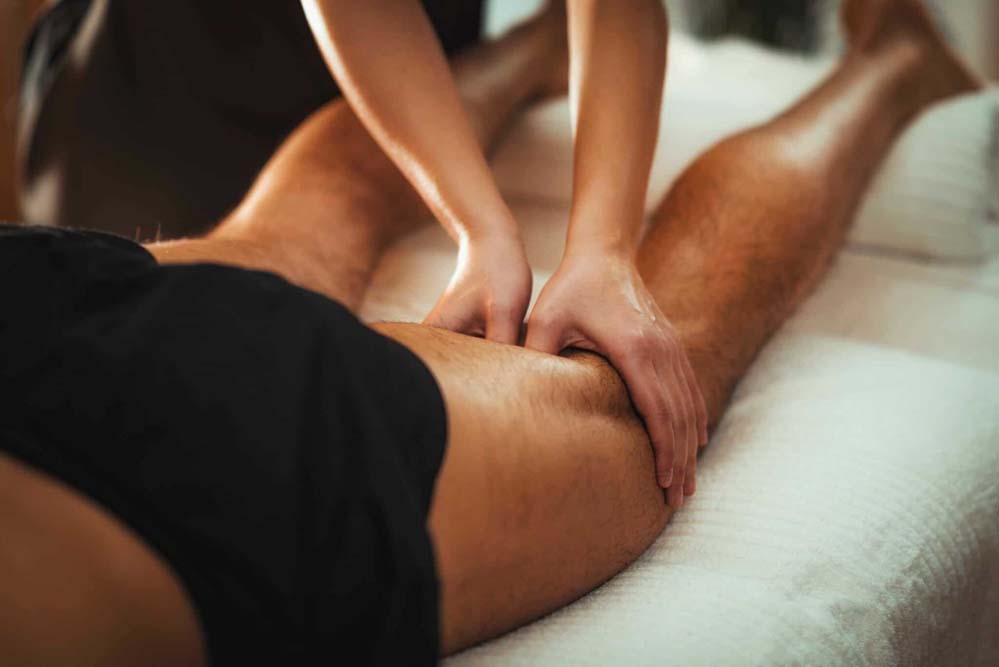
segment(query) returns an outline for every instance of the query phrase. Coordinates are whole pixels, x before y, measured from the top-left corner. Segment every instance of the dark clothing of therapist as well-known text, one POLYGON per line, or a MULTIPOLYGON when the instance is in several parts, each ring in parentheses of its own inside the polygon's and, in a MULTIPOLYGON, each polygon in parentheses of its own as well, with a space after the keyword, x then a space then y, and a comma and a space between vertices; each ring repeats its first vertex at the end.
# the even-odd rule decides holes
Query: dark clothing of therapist
MULTIPOLYGON (((24 203, 29 221, 78 228, 98 228, 134 238, 174 237, 200 232, 220 219, 238 202, 277 145, 306 116, 341 93, 320 54, 299 2, 292 0, 180 0, 135 2, 127 0, 60 0, 43 13, 26 47, 19 124, 19 143, 24 181, 24 203)), ((424 0, 423 4, 446 53, 452 54, 479 40, 483 14, 481 0, 424 0)), ((392 48, 385 44, 372 44, 372 48, 392 48)))

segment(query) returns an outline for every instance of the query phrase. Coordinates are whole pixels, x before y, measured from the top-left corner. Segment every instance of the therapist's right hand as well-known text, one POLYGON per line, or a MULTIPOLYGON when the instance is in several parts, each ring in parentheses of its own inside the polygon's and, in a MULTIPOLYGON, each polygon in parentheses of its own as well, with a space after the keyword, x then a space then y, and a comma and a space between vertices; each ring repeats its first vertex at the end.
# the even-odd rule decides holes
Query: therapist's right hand
POLYGON ((517 344, 531 295, 532 274, 519 234, 499 233, 462 240, 459 244, 456 268, 447 288, 423 323, 505 344, 517 344))
POLYGON ((604 250, 581 252, 569 250, 537 299, 528 324, 525 347, 550 354, 558 354, 567 348, 590 350, 605 357, 619 373, 626 385, 636 411, 644 421, 655 456, 656 478, 661 488, 668 489, 667 500, 674 509, 683 505, 685 495, 694 494, 698 447, 707 442, 707 415, 704 401, 681 339, 650 293, 638 271, 630 253, 611 252, 604 250))

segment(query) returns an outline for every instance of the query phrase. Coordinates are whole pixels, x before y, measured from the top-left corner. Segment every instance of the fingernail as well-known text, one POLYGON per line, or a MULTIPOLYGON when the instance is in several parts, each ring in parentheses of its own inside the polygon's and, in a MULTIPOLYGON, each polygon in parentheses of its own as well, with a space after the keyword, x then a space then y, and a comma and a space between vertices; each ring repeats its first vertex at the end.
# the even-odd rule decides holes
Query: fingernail
POLYGON ((672 483, 673 477, 673 473, 672 469, 668 469, 662 476, 660 481, 660 485, 663 489, 669 487, 672 483))

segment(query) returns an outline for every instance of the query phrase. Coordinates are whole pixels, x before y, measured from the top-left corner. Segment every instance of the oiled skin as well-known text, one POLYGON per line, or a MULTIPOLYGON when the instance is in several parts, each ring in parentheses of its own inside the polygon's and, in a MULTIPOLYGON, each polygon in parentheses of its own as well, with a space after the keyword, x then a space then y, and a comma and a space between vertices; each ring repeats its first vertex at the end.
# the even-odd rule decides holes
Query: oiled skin
MULTIPOLYGON (((596 351, 609 360, 624 380, 656 452, 657 478, 674 508, 682 505, 685 491, 694 492, 694 458, 707 439, 705 406, 686 355, 667 316, 658 309, 634 265, 646 189, 656 141, 666 56, 667 16, 661 0, 552 0, 537 19, 569 34, 569 82, 575 140, 573 197, 564 259, 540 296, 528 323, 525 347, 553 354, 571 347, 596 351)), ((354 112, 459 246, 453 277, 424 323, 509 344, 517 343, 530 298, 532 278, 520 234, 484 160, 429 22, 415 0, 369 0, 363 3, 302 0, 314 36, 354 112), (373 38, 382 48, 369 48, 373 38), (398 53, 409 55, 403 64, 398 53)))
MULTIPOLYGON (((442 651, 446 654, 503 632, 568 603, 620 570, 654 541, 671 514, 655 481, 649 440, 616 373, 602 358, 582 353, 560 358, 415 324, 380 324, 375 328, 405 344, 428 364, 442 388, 448 408, 449 441, 429 520, 441 582, 442 651)), ((921 7, 909 0, 852 3, 853 48, 839 68, 818 88, 774 121, 722 142, 696 161, 681 177, 658 210, 637 258, 649 290, 676 326, 705 396, 710 423, 718 422, 730 394, 763 343, 816 282, 837 249, 873 171, 904 124, 933 101, 974 88, 975 84, 929 32, 921 7)), ((17 535, 16 547, 0 539, 0 590, 19 604, 0 605, 0 654, 24 657, 23 664, 82 664, 66 656, 99 656, 102 664, 134 664, 142 649, 170 645, 162 664, 195 664, 203 647, 193 612, 169 568, 124 527, 79 495, 0 454, 0 531, 17 535), (48 614, 67 595, 76 601, 77 614, 48 614), (55 597, 36 584, 47 578, 65 583, 55 597), (51 655, 50 636, 67 636, 63 654, 51 655), (76 548, 105 534, 106 551, 76 548), (115 576, 75 576, 80 568, 115 576), (131 631, 122 641, 122 623, 131 631)), ((161 262, 210 261, 269 269, 356 307, 381 249, 407 227, 401 221, 420 209, 414 198, 381 196, 405 192, 405 182, 342 106, 317 112, 277 154, 240 209, 213 234, 201 240, 148 246, 161 262), (340 263, 334 246, 315 236, 320 227, 352 251, 340 263), (333 133, 342 142, 335 156, 316 148, 333 133)))

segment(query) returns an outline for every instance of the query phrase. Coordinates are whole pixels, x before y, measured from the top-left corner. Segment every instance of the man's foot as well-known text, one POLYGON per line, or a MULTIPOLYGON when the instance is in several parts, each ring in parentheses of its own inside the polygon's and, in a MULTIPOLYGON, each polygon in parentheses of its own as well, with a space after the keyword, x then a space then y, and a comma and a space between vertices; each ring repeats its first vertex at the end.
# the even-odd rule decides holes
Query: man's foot
POLYGON ((876 55, 885 54, 902 57, 919 69, 918 84, 912 91, 918 102, 924 105, 949 97, 981 89, 983 84, 951 48, 937 28, 929 11, 920 0, 844 0, 841 10, 841 17, 851 52, 876 55))

